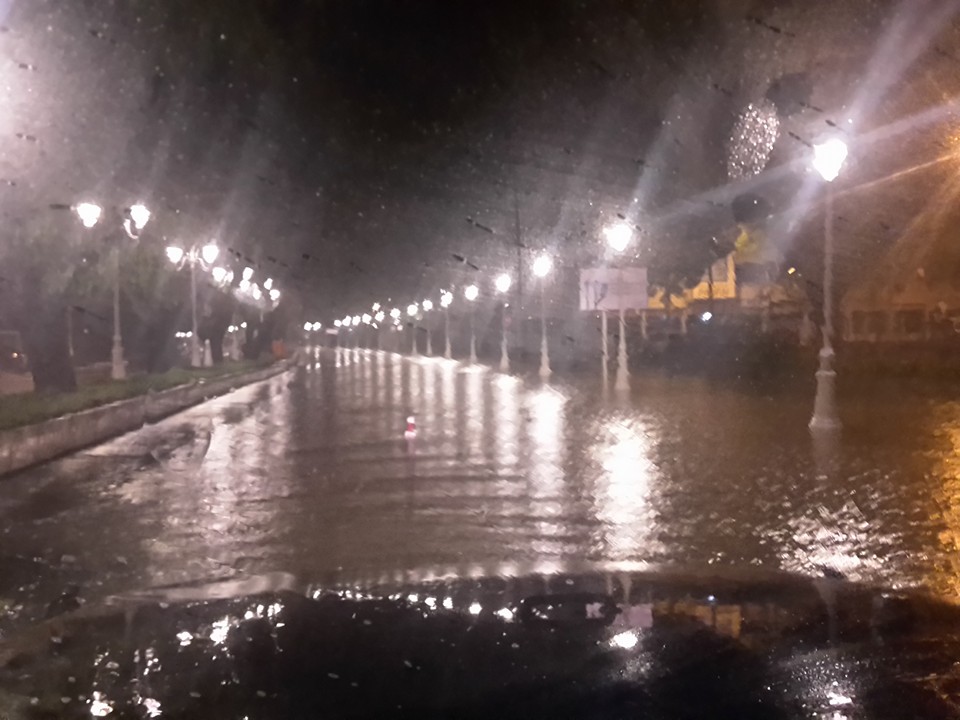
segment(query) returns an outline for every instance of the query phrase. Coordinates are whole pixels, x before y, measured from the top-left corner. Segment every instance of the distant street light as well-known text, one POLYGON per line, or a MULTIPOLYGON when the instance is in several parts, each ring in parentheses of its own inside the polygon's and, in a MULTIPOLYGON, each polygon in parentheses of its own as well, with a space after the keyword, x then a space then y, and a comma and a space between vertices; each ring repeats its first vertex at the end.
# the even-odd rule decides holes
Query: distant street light
POLYGON ((450 337, 449 308, 453 300, 453 294, 447 290, 442 290, 440 297, 440 304, 444 311, 445 331, 445 343, 444 358, 450 360, 452 356, 450 337))
POLYGON ((192 367, 201 367, 203 363, 203 356, 198 332, 197 301, 196 268, 198 264, 206 268, 213 264, 219 255, 219 249, 215 243, 207 243, 201 247, 195 246, 186 251, 178 246, 168 246, 165 252, 169 261, 179 269, 183 263, 189 264, 190 270, 191 327, 192 333, 190 337, 191 343, 191 348, 190 362, 192 367))
POLYGON ((632 231, 629 225, 625 223, 619 223, 605 227, 603 231, 609 246, 617 253, 622 253, 628 246, 632 236, 632 231))
POLYGON ((471 303, 470 318, 470 348, 469 361, 472 365, 477 363, 475 325, 475 302, 479 296, 479 288, 475 285, 471 284, 464 289, 464 298, 471 303))
MULTIPOLYGON (((500 371, 506 373, 510 371, 510 363, 508 351, 507 326, 508 325, 507 314, 508 302, 503 300, 501 310, 501 346, 500 371)), ((499 294, 504 295, 509 292, 512 284, 512 279, 508 273, 501 273, 495 280, 495 288, 499 294)))
POLYGON ((407 314, 411 319, 410 325, 411 333, 411 354, 415 356, 419 354, 417 344, 417 336, 416 317, 419 311, 419 307, 415 302, 407 306, 407 314))
MULTIPOLYGON (((432 341, 432 330, 430 321, 424 317, 424 323, 426 331, 426 354, 429 358, 433 356, 432 341)), ((434 307, 433 302, 429 299, 424 299, 421 304, 422 309, 424 313, 428 313, 432 311, 434 307)))
MULTIPOLYGON (((126 375, 120 318, 120 258, 118 246, 114 259, 113 338, 111 357, 111 378, 115 380, 125 379, 126 375)), ((151 217, 150 211, 142 204, 138 203, 123 210, 121 224, 129 239, 137 239, 151 217)), ((84 202, 73 207, 84 226, 89 229, 95 227, 100 220, 103 210, 98 204, 84 202)))
POLYGON ((83 226, 89 229, 94 227, 98 222, 102 213, 102 208, 98 205, 91 203, 81 203, 74 207, 80 219, 83 226))
POLYGON ((541 310, 541 361, 539 373, 541 378, 545 380, 551 376, 552 372, 550 365, 546 320, 545 287, 546 278, 552 270, 553 266, 552 259, 545 253, 536 258, 533 264, 533 272, 540 282, 541 310))
POLYGON ((819 367, 816 373, 816 390, 814 410, 809 426, 813 430, 838 430, 841 426, 835 398, 836 373, 833 368, 835 354, 832 343, 833 329, 833 203, 834 195, 832 181, 837 178, 847 155, 847 145, 840 139, 834 138, 814 147, 813 166, 828 184, 827 189, 824 222, 824 261, 823 304, 824 320, 822 346, 819 355, 819 367))
MULTIPOLYGON (((624 300, 624 283, 622 264, 618 272, 618 286, 619 336, 617 374, 615 384, 615 389, 623 391, 630 388, 627 351, 624 300)), ((618 254, 625 251, 632 237, 632 229, 625 223, 618 223, 604 228, 604 233, 609 247, 618 254)), ((606 310, 602 315, 602 323, 604 366, 604 377, 606 377, 607 357, 607 333, 606 310)))

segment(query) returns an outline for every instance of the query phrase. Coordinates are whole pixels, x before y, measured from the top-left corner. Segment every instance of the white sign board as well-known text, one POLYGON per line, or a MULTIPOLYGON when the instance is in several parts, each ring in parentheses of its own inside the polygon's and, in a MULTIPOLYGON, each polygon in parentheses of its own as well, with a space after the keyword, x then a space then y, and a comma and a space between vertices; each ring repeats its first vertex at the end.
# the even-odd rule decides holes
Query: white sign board
POLYGON ((610 311, 646 309, 648 305, 647 269, 643 267, 627 267, 623 268, 588 268, 580 271, 580 309, 584 311, 610 311))

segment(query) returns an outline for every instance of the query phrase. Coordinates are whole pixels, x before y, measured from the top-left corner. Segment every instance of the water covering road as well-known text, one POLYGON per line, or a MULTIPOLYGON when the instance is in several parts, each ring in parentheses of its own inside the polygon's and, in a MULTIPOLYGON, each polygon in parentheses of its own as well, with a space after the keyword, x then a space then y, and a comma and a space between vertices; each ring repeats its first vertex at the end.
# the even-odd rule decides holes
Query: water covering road
POLYGON ((311 356, 307 367, 233 393, 97 447, 0 482, 0 609, 27 619, 73 582, 87 599, 132 589, 282 570, 308 580, 421 580, 446 574, 470 577, 576 570, 587 565, 614 568, 757 566, 818 573, 828 566, 855 580, 877 580, 893 586, 923 585, 950 599, 960 595, 960 402, 894 392, 862 394, 845 400, 846 433, 838 443, 814 443, 807 429, 811 397, 793 390, 726 385, 688 378, 635 376, 630 397, 604 392, 598 381, 540 383, 458 363, 372 352, 326 350, 311 356), (405 417, 412 412, 417 420, 417 440, 404 440, 405 417))

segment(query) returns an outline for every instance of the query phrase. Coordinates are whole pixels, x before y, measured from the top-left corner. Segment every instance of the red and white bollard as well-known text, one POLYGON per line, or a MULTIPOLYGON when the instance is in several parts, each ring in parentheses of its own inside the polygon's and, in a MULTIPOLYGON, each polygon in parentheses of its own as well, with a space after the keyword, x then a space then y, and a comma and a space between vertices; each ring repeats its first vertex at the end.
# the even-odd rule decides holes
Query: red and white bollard
POLYGON ((416 438, 417 434, 415 417, 411 415, 406 418, 406 428, 404 432, 404 437, 408 440, 412 440, 416 438))

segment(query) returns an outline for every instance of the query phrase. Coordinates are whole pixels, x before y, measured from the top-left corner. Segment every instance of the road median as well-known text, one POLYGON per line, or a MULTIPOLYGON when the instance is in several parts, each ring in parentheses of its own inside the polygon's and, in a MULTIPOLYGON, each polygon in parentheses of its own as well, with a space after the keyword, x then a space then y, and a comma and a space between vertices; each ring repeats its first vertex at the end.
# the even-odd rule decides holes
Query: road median
MULTIPOLYGON (((286 361, 220 376, 201 378, 156 391, 146 383, 142 393, 40 421, 0 430, 0 477, 104 441, 156 421, 204 401, 245 385, 261 381, 285 371, 293 365, 286 361)), ((71 402, 67 401, 62 404, 68 407, 71 402)), ((74 402, 83 402, 82 398, 74 402)))

